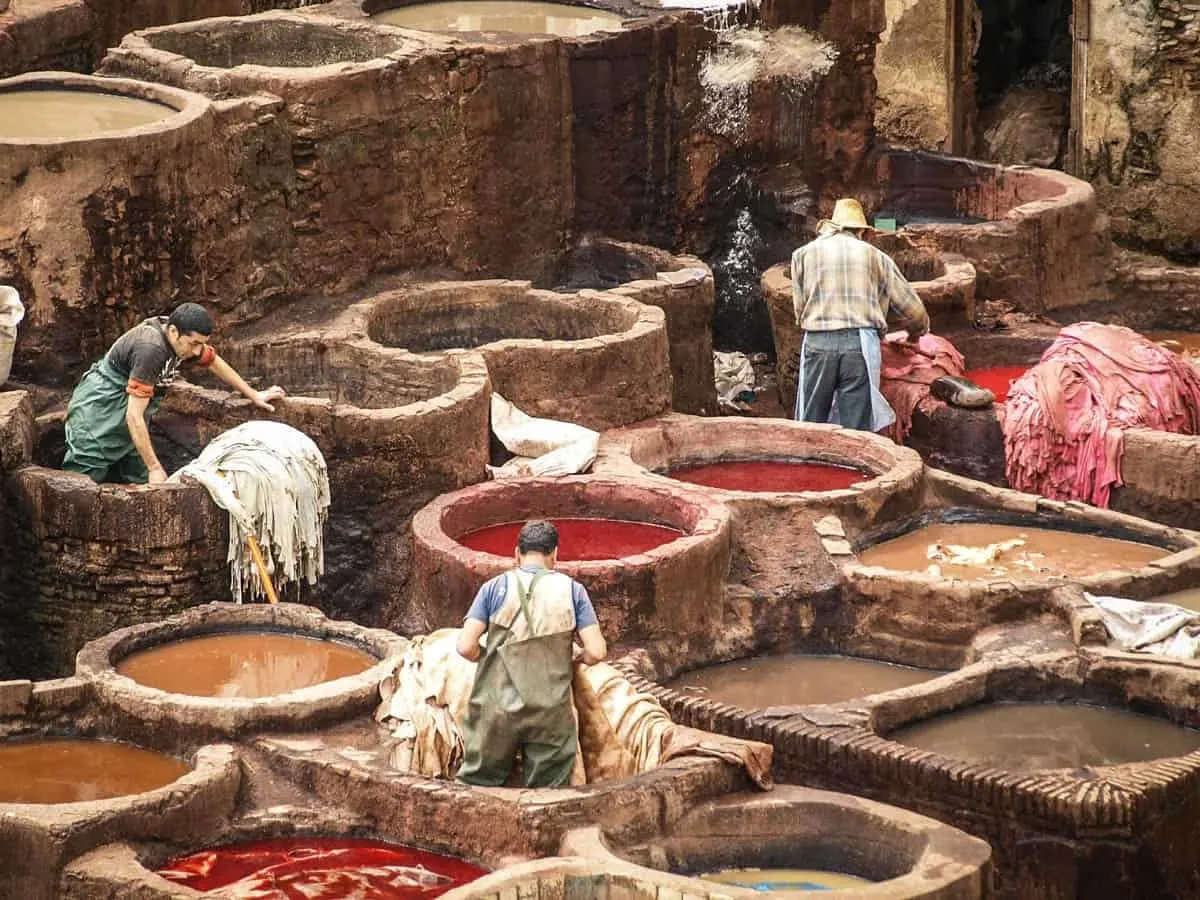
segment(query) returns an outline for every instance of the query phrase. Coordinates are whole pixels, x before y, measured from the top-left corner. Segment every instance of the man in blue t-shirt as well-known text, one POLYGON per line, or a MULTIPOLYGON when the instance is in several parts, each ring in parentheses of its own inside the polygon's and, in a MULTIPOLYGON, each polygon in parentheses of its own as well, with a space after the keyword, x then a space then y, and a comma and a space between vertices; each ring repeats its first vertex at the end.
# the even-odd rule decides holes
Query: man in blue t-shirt
POLYGON ((584 587, 565 574, 553 571, 557 562, 558 532, 550 522, 532 520, 520 530, 515 554, 516 568, 485 583, 468 612, 456 646, 459 654, 478 665, 464 725, 465 758, 457 779, 470 784, 496 786, 506 783, 519 750, 522 758, 526 787, 553 787, 567 784, 576 758, 577 733, 570 692, 574 658, 588 665, 603 661, 608 651, 593 607, 584 587), (578 634, 582 649, 572 644, 578 634), (486 631, 486 648, 480 645, 486 631))

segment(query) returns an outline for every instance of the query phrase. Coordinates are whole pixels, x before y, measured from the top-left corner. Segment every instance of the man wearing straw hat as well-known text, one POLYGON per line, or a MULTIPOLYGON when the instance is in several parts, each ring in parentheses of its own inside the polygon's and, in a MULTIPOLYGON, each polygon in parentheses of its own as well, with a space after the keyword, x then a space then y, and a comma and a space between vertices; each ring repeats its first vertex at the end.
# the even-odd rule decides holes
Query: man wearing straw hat
POLYGON ((191 363, 205 368, 264 411, 273 411, 272 401, 284 398, 285 392, 277 385, 260 392, 249 386, 209 343, 214 324, 208 312, 197 303, 182 303, 168 316, 150 317, 120 336, 104 357, 90 368, 72 394, 67 413, 65 470, 86 474, 96 482, 163 483, 167 477, 150 440, 147 423, 182 365, 191 363))
POLYGON ((879 431, 891 424, 896 416, 880 392, 881 356, 880 342, 892 317, 913 341, 929 331, 929 318, 921 300, 890 257, 861 238, 868 226, 861 204, 852 198, 838 199, 832 217, 818 222, 816 239, 794 251, 791 263, 795 320, 805 333, 799 369, 795 419, 812 422, 834 421, 857 430, 879 431))

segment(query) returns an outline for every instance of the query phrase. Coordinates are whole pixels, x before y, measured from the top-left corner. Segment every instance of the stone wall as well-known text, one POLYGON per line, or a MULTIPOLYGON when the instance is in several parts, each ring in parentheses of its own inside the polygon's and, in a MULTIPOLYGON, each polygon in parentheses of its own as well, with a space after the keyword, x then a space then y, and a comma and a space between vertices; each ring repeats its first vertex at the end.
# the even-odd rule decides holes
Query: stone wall
MULTIPOLYGON (((22 675, 21 668, 15 663, 23 636, 19 624, 25 612, 31 592, 30 575, 24 554, 24 541, 19 538, 18 521, 12 505, 6 498, 0 509, 0 681, 22 675)), ((10 473, 30 462, 34 453, 35 431, 33 411, 28 395, 21 391, 0 392, 0 477, 6 481, 10 473)))
POLYGON ((950 150, 950 134, 947 58, 945 44, 948 31, 946 0, 885 0, 887 26, 880 37, 875 62, 877 89, 875 112, 875 127, 879 138, 893 146, 929 150, 950 150))
POLYGON ((1115 235, 1138 246, 1176 255, 1191 262, 1200 261, 1200 155, 1196 154, 1195 135, 1200 113, 1200 7, 1190 0, 1132 4, 1111 0, 1092 0, 1084 82, 1076 88, 1084 92, 1081 176, 1093 183, 1100 201, 1110 214, 1115 235))

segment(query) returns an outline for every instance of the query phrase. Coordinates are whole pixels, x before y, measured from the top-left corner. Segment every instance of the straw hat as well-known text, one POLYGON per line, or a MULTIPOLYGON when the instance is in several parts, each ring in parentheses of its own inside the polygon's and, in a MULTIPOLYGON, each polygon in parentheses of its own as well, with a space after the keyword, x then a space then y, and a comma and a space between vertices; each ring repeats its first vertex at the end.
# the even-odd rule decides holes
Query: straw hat
POLYGON ((861 205, 856 199, 848 198, 840 198, 836 203, 832 216, 828 219, 822 219, 818 224, 818 231, 825 223, 830 223, 841 228, 850 229, 865 229, 870 228, 861 205))

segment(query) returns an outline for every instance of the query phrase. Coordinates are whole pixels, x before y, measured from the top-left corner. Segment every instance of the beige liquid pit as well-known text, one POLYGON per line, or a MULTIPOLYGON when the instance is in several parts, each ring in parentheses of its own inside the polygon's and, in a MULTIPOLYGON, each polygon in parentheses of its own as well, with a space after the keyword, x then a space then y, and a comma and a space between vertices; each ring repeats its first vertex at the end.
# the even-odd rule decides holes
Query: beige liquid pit
POLYGON ((37 89, 0 91, 0 139, 16 139, 31 140, 80 138, 121 131, 163 120, 176 114, 177 110, 167 105, 139 98, 95 91, 77 90, 37 89))
POLYGON ((516 0, 456 0, 452 2, 420 3, 383 11, 373 16, 373 21, 391 25, 427 30, 508 32, 576 37, 603 30, 622 31, 622 17, 613 13, 586 7, 544 2, 524 2, 516 0))
POLYGON ((703 880, 744 887, 765 892, 788 890, 815 891, 838 890, 869 886, 875 882, 856 876, 823 870, 790 868, 730 868, 700 875, 703 880))
POLYGON ((170 784, 191 770, 186 764, 175 758, 126 744, 78 739, 52 739, 48 740, 18 741, 0 745, 0 802, 50 804, 101 800, 142 793, 170 784))

